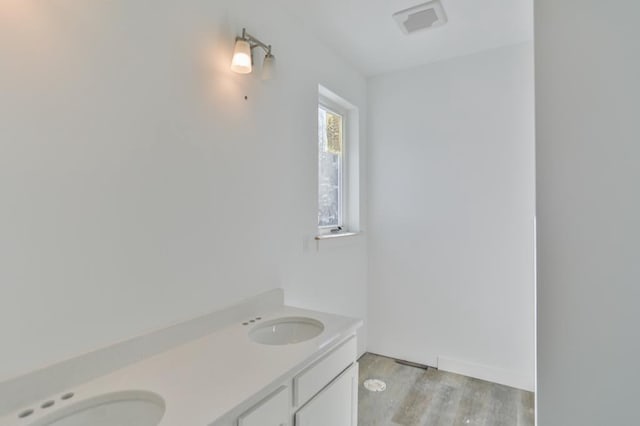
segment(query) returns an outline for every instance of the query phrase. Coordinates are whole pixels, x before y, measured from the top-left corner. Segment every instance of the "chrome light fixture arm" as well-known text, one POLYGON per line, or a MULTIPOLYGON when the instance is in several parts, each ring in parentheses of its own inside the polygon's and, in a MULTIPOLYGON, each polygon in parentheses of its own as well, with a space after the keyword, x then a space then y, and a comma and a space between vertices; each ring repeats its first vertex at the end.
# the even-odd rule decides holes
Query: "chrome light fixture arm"
POLYGON ((272 55, 271 50, 272 46, 266 44, 257 38, 248 33, 245 28, 243 28, 242 35, 235 40, 241 40, 249 42, 252 52, 254 48, 259 47, 263 49, 268 57, 272 55))

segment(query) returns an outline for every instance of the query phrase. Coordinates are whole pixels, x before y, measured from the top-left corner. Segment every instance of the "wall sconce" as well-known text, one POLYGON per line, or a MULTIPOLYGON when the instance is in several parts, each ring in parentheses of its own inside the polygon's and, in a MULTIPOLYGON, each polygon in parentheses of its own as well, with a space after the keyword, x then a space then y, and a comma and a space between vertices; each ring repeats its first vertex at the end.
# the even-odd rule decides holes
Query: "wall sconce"
POLYGON ((243 27, 242 36, 236 38, 234 53, 231 66, 231 70, 237 73, 244 74, 248 74, 252 72, 253 66, 253 58, 252 53, 254 48, 259 47, 263 49, 266 53, 264 59, 262 69, 262 79, 265 80, 273 79, 275 72, 275 57, 271 51, 271 45, 267 45, 258 39, 247 33, 243 27))

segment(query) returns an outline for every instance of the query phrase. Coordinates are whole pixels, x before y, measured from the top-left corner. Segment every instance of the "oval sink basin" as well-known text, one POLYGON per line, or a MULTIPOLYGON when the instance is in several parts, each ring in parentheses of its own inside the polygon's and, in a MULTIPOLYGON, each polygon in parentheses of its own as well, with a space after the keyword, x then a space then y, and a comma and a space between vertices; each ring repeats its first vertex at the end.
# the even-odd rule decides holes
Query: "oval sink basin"
POLYGON ((149 392, 136 391, 107 394, 85 400, 53 412, 48 416, 32 424, 32 426, 157 426, 165 413, 165 405, 163 399, 157 395, 149 392))
POLYGON ((314 319, 301 317, 287 317, 268 321, 253 328, 249 333, 250 339, 257 343, 269 345, 284 345, 300 343, 311 339, 322 333, 324 326, 321 322, 314 319))

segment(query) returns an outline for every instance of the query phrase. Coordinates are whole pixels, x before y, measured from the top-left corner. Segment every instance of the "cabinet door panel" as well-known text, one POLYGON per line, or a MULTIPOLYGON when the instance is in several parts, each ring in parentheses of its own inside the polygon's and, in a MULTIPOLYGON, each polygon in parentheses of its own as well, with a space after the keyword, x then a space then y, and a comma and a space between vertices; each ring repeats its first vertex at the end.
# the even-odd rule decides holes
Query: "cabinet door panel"
POLYGON ((238 426, 289 426, 290 413, 289 406, 290 393, 288 391, 287 387, 283 386, 259 403, 251 409, 238 418, 238 426))
POLYGON ((324 357, 306 369, 294 378, 294 406, 298 407, 302 405, 326 386, 330 382, 356 360, 357 352, 357 345, 356 338, 352 337, 347 341, 324 357))
POLYGON ((317 395, 307 404, 296 413, 295 418, 295 426, 357 426, 358 381, 358 364, 355 363, 317 395))

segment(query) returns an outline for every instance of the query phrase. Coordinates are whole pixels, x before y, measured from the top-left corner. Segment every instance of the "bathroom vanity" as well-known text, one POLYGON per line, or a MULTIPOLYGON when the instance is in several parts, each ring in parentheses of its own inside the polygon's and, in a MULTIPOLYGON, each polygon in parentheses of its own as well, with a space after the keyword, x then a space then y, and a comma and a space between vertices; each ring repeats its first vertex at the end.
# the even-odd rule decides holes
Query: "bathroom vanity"
MULTIPOLYGON (((178 345, 77 385, 60 387, 56 392, 22 404, 20 408, 0 417, 0 426, 60 426, 132 424, 145 426, 357 426, 358 379, 357 344, 356 332, 363 322, 356 319, 284 306, 266 308, 257 303, 255 307, 243 307, 235 312, 227 312, 213 330, 202 337, 178 345)), ((53 366, 50 378, 63 377, 53 366)), ((29 379, 21 383, 34 385, 37 380, 29 379)), ((119 352, 128 349, 120 346, 119 352)))

